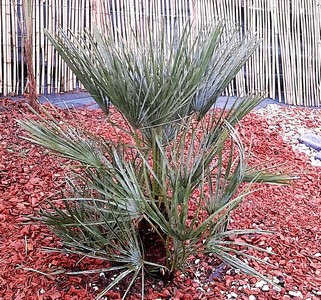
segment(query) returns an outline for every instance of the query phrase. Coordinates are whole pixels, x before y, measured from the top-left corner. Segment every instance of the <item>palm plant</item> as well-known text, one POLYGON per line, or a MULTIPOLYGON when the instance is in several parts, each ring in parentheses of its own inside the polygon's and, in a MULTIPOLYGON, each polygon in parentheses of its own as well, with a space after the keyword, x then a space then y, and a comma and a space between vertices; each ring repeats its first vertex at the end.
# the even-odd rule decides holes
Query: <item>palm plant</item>
MULTIPOLYGON (((163 33, 158 40, 151 36, 116 42, 96 31, 79 36, 62 32, 55 35, 48 33, 48 37, 62 57, 92 95, 101 109, 108 115, 110 102, 122 115, 129 125, 123 129, 133 141, 132 145, 118 144, 57 122, 52 118, 44 118, 39 115, 40 121, 30 120, 20 121, 21 126, 30 134, 26 138, 67 158, 81 163, 82 172, 75 172, 69 182, 70 190, 63 209, 51 204, 51 208, 42 211, 41 220, 52 228, 64 243, 63 251, 76 253, 107 260, 113 265, 104 271, 119 271, 119 276, 96 297, 101 296, 127 276, 132 276, 125 293, 124 298, 137 277, 148 275, 169 280, 173 278, 178 270, 183 269, 188 258, 194 253, 212 253, 228 264, 256 276, 263 276, 245 263, 238 255, 250 256, 233 246, 255 247, 250 245, 234 243, 227 239, 229 235, 253 233, 253 230, 233 230, 228 227, 229 215, 249 192, 249 188, 241 189, 246 181, 250 185, 254 182, 285 184, 292 178, 285 175, 274 175, 247 163, 247 154, 235 128, 239 121, 261 101, 261 96, 246 96, 240 104, 217 114, 211 114, 210 109, 259 44, 255 38, 239 39, 237 32, 223 35, 223 26, 219 24, 210 30, 198 31, 187 25, 181 34, 169 40, 163 33)), ((142 284, 142 297, 144 297, 144 284, 142 284)))

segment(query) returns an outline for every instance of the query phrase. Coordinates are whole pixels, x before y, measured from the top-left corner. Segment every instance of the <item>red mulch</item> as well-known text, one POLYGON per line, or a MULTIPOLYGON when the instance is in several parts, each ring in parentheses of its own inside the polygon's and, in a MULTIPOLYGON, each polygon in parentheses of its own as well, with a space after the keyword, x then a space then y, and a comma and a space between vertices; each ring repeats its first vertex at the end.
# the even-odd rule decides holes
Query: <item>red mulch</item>
MULTIPOLYGON (((243 237, 247 241, 264 248, 270 247, 278 255, 269 255, 266 259, 273 264, 274 268, 260 265, 256 267, 267 275, 277 277, 283 286, 282 291, 276 291, 270 285, 268 292, 254 286, 258 280, 231 270, 225 271, 220 279, 210 280, 208 275, 218 263, 212 257, 196 257, 190 261, 190 265, 185 274, 178 274, 173 283, 147 282, 145 299, 233 299, 237 294, 237 299, 319 299, 317 292, 321 292, 321 169, 310 165, 305 155, 293 152, 290 146, 284 143, 278 132, 269 127, 264 117, 251 114, 242 122, 240 134, 248 140, 252 139, 252 149, 253 161, 264 160, 287 164, 299 178, 289 187, 264 186, 263 189, 247 197, 239 209, 233 215, 232 226, 236 228, 258 228, 276 231, 273 235, 243 237), (290 296, 290 290, 292 295, 300 290, 302 297, 290 296)), ((83 276, 65 276, 63 270, 78 270, 104 267, 100 261, 86 259, 79 262, 80 257, 56 253, 47 253, 42 250, 43 246, 55 247, 59 246, 59 240, 42 224, 24 224, 27 215, 36 215, 40 204, 49 196, 59 197, 59 192, 64 186, 64 168, 56 157, 48 155, 47 151, 39 148, 20 138, 24 134, 15 121, 29 114, 23 103, 14 103, 7 100, 1 100, 0 105, 0 287, 0 299, 93 299, 98 292, 93 287, 93 283, 100 289, 105 283, 105 279, 93 275, 83 276), (47 276, 38 272, 50 274, 56 272, 56 275, 47 276)), ((106 129, 102 113, 98 111, 79 111, 66 113, 64 117, 76 123, 83 123, 88 128, 117 138, 119 132, 111 132, 106 129)), ((284 115, 290 118, 300 118, 303 109, 283 109, 284 115)), ((302 118, 302 124, 312 128, 321 125, 321 116, 313 121, 302 118)), ((117 291, 108 293, 108 299, 119 299, 120 295, 117 291)), ((139 295, 134 291, 128 299, 139 299, 139 295)))

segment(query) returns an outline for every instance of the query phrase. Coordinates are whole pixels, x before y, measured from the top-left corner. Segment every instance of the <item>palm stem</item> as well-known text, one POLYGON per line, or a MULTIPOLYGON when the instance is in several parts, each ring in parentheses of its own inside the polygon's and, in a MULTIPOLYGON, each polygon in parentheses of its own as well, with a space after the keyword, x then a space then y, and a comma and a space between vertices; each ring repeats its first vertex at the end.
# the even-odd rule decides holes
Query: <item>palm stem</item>
POLYGON ((164 205, 162 197, 162 187, 160 181, 162 177, 162 156, 161 152, 157 143, 157 138, 158 140, 161 136, 162 130, 161 128, 156 128, 156 129, 152 131, 154 132, 153 136, 154 136, 152 143, 152 153, 153 165, 153 169, 155 176, 155 177, 152 182, 152 193, 153 199, 155 199, 158 203, 158 207, 163 210, 164 209, 164 205))

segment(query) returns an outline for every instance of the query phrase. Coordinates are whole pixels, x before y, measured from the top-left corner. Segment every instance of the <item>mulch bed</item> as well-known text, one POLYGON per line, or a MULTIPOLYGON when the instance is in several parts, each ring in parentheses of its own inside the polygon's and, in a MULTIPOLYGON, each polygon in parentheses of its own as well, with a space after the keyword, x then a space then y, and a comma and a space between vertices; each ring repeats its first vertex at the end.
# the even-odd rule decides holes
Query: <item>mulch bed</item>
MULTIPOLYGON (((155 282, 147 282, 145 299, 313 299, 319 299, 321 291, 321 168, 311 165, 305 154, 293 150, 289 143, 284 142, 277 128, 270 126, 265 116, 252 113, 242 122, 239 130, 245 141, 252 144, 252 161, 270 161, 274 164, 283 163, 299 178, 289 187, 267 186, 247 197, 232 217, 232 227, 237 228, 258 228, 276 231, 271 235, 257 235, 242 237, 243 240, 272 251, 277 255, 255 254, 275 265, 273 267, 251 263, 259 270, 280 284, 281 289, 275 289, 257 279, 224 267, 220 277, 210 276, 218 265, 216 258, 199 256, 191 259, 185 273, 178 275, 172 283, 155 282)), ((44 252, 42 247, 60 247, 60 241, 42 224, 26 223, 27 215, 36 215, 40 205, 49 196, 59 198, 59 191, 64 188, 64 179, 65 167, 57 159, 46 151, 20 138, 24 133, 16 124, 16 120, 30 115, 24 104, 1 99, 0 106, 0 294, 0 299, 93 299, 109 279, 103 276, 95 275, 68 276, 63 274, 64 270, 73 271, 104 267, 102 262, 87 258, 82 260, 78 256, 44 252)), ((78 110, 64 113, 64 118, 85 126, 93 131, 116 137, 119 133, 106 130, 104 118, 100 111, 78 110)), ((300 120, 302 125, 309 128, 318 128, 321 123, 321 113, 312 119, 306 117, 308 109, 283 108, 282 113, 283 118, 300 120)), ((107 299, 120 299, 120 294, 118 290, 108 293, 107 299)), ((139 299, 139 293, 134 289, 129 299, 139 299)))

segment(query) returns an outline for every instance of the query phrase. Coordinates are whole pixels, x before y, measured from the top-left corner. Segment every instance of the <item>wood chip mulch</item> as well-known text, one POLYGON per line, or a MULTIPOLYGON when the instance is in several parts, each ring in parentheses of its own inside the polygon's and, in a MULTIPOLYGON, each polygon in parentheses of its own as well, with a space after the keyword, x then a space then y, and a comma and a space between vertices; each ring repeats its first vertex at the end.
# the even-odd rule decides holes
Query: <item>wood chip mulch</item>
MULTIPOLYGON (((240 134, 251 147, 253 162, 268 161, 272 164, 282 163, 300 178, 288 187, 266 186, 247 197, 232 217, 232 227, 237 228, 257 228, 271 230, 276 234, 235 237, 242 241, 246 241, 274 252, 277 255, 255 254, 271 263, 274 267, 267 266, 250 262, 259 270, 279 284, 280 288, 274 288, 258 279, 245 275, 218 264, 214 258, 199 256, 191 258, 185 273, 178 275, 172 283, 154 282, 147 282, 145 299, 313 299, 321 298, 321 168, 311 164, 305 154, 293 150, 290 144, 284 141, 276 126, 271 126, 264 114, 251 113, 242 122, 239 127, 240 134)), ((0 300, 41 299, 93 299, 109 280, 102 276, 96 275, 66 276, 63 271, 82 270, 103 267, 102 262, 90 259, 84 259, 80 261, 80 257, 43 251, 42 247, 60 247, 60 241, 42 224, 26 224, 27 216, 37 214, 40 205, 49 196, 59 198, 59 191, 64 188, 64 175, 66 171, 56 157, 48 155, 48 151, 35 146, 19 137, 25 133, 16 125, 16 120, 31 116, 23 102, 19 103, 1 99, 0 107, 0 300)), ((101 111, 78 110, 63 113, 62 117, 78 124, 83 124, 94 132, 116 137, 119 133, 107 130, 101 111)), ((306 118, 307 109, 283 108, 282 119, 293 119, 306 128, 319 128, 321 123, 321 110, 313 120, 306 118)), ((107 295, 105 299, 120 299, 120 292, 116 289, 107 295)), ((128 299, 140 299, 138 291, 134 289, 128 299)))

